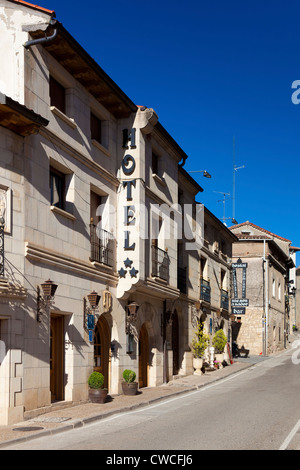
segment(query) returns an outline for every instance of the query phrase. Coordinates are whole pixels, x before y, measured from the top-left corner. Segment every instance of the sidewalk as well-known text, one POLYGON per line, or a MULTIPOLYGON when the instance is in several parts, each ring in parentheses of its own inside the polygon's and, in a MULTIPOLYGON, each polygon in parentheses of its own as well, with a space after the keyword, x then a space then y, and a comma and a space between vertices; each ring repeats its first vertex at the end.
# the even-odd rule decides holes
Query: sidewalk
POLYGON ((26 440, 30 440, 42 436, 58 433, 78 427, 80 427, 93 421, 102 419, 116 414, 133 410, 140 407, 145 407, 162 400, 195 390, 251 367, 262 360, 270 359, 267 357, 256 356, 245 360, 239 358, 231 365, 218 370, 207 372, 201 376, 191 375, 176 379, 166 384, 156 387, 143 388, 134 396, 116 395, 118 396, 108 396, 107 402, 104 404, 85 403, 81 404, 71 404, 59 403, 53 406, 53 411, 40 415, 37 417, 13 425, 5 426, 0 426, 0 449, 7 446, 11 443, 20 442, 26 440))

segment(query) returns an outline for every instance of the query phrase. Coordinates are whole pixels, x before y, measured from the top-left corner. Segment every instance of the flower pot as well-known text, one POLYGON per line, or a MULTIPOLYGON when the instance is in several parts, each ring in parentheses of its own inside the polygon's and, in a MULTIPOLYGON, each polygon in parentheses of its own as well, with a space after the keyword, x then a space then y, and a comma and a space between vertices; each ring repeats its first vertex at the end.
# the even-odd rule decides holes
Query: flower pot
POLYGON ((107 396, 108 390, 106 389, 89 389, 89 401, 93 403, 105 403, 107 396))
POLYGON ((193 361, 193 366, 195 370, 194 373, 194 375, 202 375, 202 371, 201 370, 203 366, 203 358, 195 358, 194 356, 193 361))
POLYGON ((133 382, 129 383, 125 382, 122 382, 122 386, 123 394, 126 395, 131 395, 129 396, 135 395, 137 394, 138 386, 138 382, 133 382))
POLYGON ((222 364, 224 360, 224 353, 219 353, 215 354, 215 356, 216 362, 217 360, 220 364, 220 368, 223 368, 223 365, 222 364))

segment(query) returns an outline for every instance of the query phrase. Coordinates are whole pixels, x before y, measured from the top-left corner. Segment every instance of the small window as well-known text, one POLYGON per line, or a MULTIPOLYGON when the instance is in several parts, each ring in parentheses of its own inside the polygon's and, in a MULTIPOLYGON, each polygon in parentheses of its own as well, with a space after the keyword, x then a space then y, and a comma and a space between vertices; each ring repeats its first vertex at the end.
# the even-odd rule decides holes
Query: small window
POLYGON ((226 279, 226 270, 225 272, 222 268, 221 270, 221 289, 226 290, 227 290, 226 279))
POLYGON ((66 110, 65 89, 62 85, 51 76, 50 77, 50 104, 58 109, 63 113, 65 114, 66 110))
POLYGON ((100 217, 98 211, 99 205, 100 207, 103 202, 102 199, 102 197, 100 196, 96 193, 92 191, 90 193, 90 214, 91 224, 97 225, 101 219, 101 215, 100 217))
POLYGON ((152 173, 158 175, 159 173, 159 158, 157 154, 153 153, 152 154, 152 173))
POLYGON ((91 139, 95 140, 100 143, 103 144, 102 139, 102 130, 103 132, 102 125, 102 121, 96 116, 91 112, 90 117, 90 125, 91 135, 91 139))
POLYGON ((276 284, 275 279, 273 279, 272 284, 272 295, 275 299, 276 291, 276 284))
POLYGON ((52 167, 50 167, 50 181, 51 201, 51 205, 59 208, 63 210, 65 210, 65 175, 52 167))
POLYGON ((207 262, 206 258, 202 257, 200 259, 200 277, 205 279, 207 276, 207 262))

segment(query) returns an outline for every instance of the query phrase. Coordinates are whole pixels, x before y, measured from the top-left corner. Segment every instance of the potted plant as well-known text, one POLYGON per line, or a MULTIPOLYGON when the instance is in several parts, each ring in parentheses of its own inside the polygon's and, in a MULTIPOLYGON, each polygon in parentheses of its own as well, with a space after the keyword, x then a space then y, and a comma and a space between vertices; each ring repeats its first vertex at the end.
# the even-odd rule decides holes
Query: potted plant
POLYGON ((123 376, 124 382, 122 382, 122 388, 124 395, 136 395, 138 388, 138 382, 135 381, 136 377, 136 373, 133 371, 127 369, 123 371, 123 376))
POLYGON ((194 338, 192 342, 193 362, 193 366, 195 370, 194 373, 196 375, 201 375, 202 371, 201 370, 203 366, 203 359, 205 351, 207 348, 209 340, 209 336, 204 333, 204 324, 199 321, 197 327, 194 338))
POLYGON ((215 334, 213 338, 212 343, 215 349, 215 357, 218 362, 222 364, 224 359, 224 349, 227 343, 227 338, 223 330, 219 329, 215 334))
POLYGON ((89 376, 88 380, 89 390, 89 400, 93 403, 105 403, 107 396, 108 390, 104 388, 104 375, 98 372, 94 372, 89 376))

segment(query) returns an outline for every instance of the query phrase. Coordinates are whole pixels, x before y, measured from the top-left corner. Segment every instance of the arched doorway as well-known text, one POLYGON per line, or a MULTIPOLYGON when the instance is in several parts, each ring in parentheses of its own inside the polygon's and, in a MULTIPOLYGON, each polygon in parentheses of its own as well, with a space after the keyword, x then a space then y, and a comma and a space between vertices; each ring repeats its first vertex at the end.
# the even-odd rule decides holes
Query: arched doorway
POLYGON ((172 340, 173 360, 173 375, 178 375, 180 367, 179 362, 179 324, 177 311, 175 310, 172 317, 172 340))
POLYGON ((109 355, 111 339, 110 330, 107 321, 102 314, 99 319, 95 328, 94 335, 94 370, 103 374, 104 378, 104 387, 109 389, 109 361, 110 357, 109 355))
POLYGON ((148 382, 149 360, 149 339, 147 329, 144 323, 140 329, 139 342, 139 388, 146 387, 148 386, 148 382))

